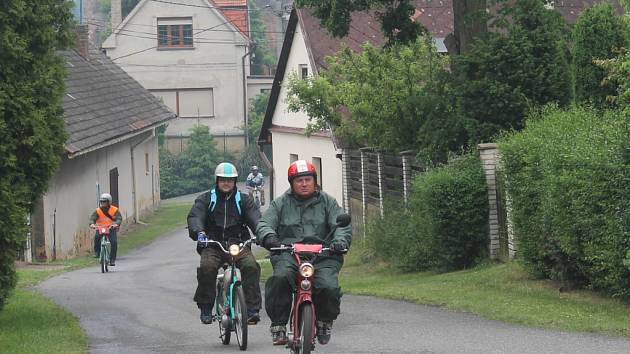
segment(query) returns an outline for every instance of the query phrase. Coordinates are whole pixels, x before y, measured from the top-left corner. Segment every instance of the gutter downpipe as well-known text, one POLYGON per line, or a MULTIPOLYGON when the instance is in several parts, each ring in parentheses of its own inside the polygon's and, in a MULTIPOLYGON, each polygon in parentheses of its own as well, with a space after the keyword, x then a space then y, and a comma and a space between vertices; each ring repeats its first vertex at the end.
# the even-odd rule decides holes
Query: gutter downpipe
POLYGON ((244 124, 245 146, 246 149, 249 145, 249 136, 248 117, 248 113, 247 108, 248 104, 247 95, 247 84, 246 80, 247 76, 245 72, 245 58, 251 55, 255 49, 255 43, 253 43, 247 47, 246 52, 241 58, 242 62, 242 71, 243 101, 244 124))
POLYGON ((136 187, 135 160, 134 156, 135 150, 138 146, 146 142, 151 138, 155 137, 155 127, 150 132, 150 134, 138 142, 131 145, 130 149, 131 159, 131 164, 132 186, 132 200, 134 216, 135 223, 145 225, 147 224, 140 221, 138 213, 137 196, 136 187))

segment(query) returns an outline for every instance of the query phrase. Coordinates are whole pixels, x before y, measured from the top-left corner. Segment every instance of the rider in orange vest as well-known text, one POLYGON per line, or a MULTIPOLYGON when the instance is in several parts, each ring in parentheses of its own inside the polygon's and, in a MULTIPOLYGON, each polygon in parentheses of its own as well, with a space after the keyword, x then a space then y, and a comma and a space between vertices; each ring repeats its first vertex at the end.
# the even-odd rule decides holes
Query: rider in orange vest
MULTIPOLYGON (((115 266, 115 262, 117 250, 117 229, 122 221, 122 217, 120 212, 116 206, 112 205, 112 195, 105 193, 100 196, 99 201, 100 206, 93 212, 90 218, 91 222, 90 226, 94 228, 96 224, 103 225, 112 225, 109 236, 111 244, 110 266, 115 266)), ((97 230, 94 240, 94 249, 97 259, 100 255, 100 236, 97 230)))

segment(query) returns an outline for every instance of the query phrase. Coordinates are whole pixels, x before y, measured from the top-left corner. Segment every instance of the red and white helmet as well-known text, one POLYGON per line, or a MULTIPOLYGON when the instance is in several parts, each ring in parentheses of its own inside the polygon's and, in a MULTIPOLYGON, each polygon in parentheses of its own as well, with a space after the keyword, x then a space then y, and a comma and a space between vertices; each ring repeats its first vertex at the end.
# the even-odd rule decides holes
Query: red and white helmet
POLYGON ((291 163, 288 169, 288 180, 291 185, 293 180, 297 177, 304 176, 313 176, 317 183, 317 174, 315 166, 309 161, 305 160, 298 160, 291 163))

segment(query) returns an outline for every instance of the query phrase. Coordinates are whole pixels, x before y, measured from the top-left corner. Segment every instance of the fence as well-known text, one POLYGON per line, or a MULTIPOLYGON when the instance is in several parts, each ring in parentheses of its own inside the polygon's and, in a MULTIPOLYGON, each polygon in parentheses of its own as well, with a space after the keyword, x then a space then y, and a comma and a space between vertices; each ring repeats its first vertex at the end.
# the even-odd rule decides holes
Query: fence
MULTIPOLYGON (((410 185, 414 176, 425 171, 425 167, 415 159, 415 154, 411 151, 407 151, 396 154, 381 152, 370 148, 363 148, 356 150, 344 150, 344 157, 343 173, 344 181, 344 204, 353 217, 353 228, 357 230, 357 234, 365 236, 365 226, 369 219, 382 216, 387 205, 384 201, 407 203, 410 192, 410 185)), ((508 209, 503 201, 507 199, 499 187, 496 167, 500 158, 496 144, 480 144, 479 148, 480 156, 484 170, 488 187, 489 213, 489 253, 491 258, 513 258, 516 254, 517 248, 508 221, 508 209)))

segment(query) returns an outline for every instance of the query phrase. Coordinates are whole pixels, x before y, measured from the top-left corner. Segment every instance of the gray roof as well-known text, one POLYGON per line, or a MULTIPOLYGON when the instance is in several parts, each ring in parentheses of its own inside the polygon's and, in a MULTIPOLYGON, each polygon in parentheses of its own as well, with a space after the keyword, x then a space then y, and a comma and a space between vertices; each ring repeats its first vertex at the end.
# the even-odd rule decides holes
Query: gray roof
POLYGON ((66 152, 70 158, 131 137, 149 129, 163 124, 176 117, 174 113, 106 56, 96 49, 91 49, 88 61, 75 50, 59 52, 65 60, 68 73, 63 107, 64 111, 65 128, 68 136, 65 146, 66 152))

